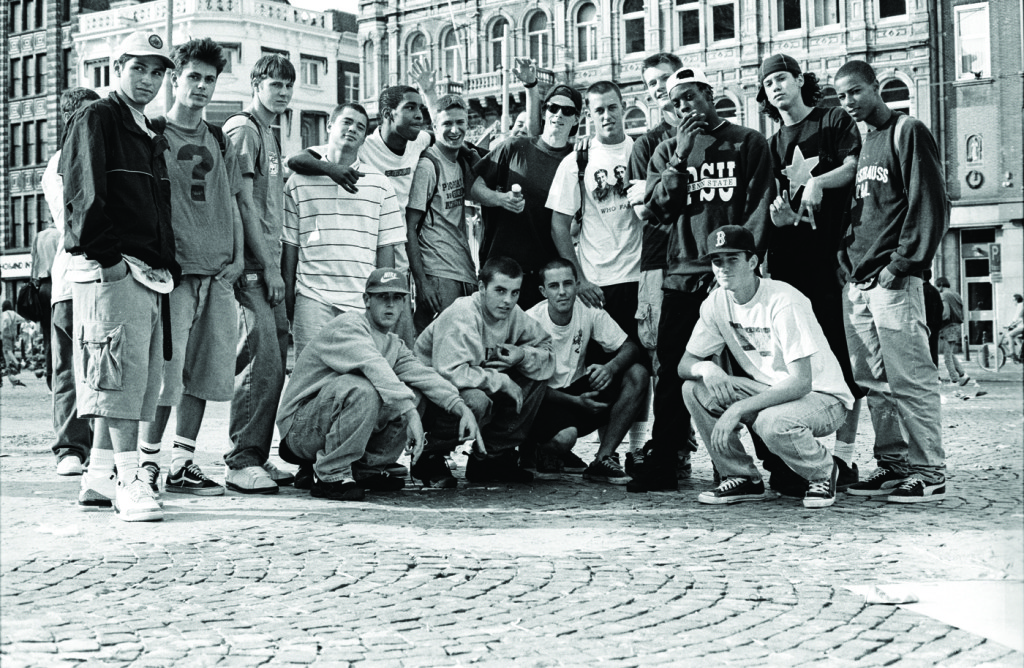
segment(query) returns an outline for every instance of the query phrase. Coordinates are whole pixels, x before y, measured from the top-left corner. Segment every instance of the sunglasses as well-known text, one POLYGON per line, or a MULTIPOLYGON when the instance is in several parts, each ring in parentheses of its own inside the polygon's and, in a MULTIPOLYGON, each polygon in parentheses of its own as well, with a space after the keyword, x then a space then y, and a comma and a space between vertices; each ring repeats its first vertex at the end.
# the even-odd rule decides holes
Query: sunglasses
POLYGON ((577 109, 573 106, 567 106, 550 103, 545 106, 546 111, 552 114, 560 113, 564 116, 568 117, 577 115, 577 109))

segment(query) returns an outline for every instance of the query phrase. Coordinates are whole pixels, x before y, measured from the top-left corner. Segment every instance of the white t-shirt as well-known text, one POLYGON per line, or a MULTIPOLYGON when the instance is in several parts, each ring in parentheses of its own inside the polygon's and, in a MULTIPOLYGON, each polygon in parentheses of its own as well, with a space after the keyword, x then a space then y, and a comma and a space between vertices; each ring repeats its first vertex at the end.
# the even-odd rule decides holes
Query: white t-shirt
MULTIPOLYGON (((625 197, 629 186, 627 170, 634 142, 627 136, 624 142, 609 146, 596 142, 590 144, 584 178, 586 196, 578 249, 583 272, 587 279, 599 286, 605 286, 639 281, 642 240, 642 225, 625 197)), ((572 217, 581 206, 577 154, 573 151, 563 159, 556 172, 546 203, 547 208, 572 217)))
POLYGON ((699 309, 701 316, 690 337, 685 350, 701 359, 720 353, 726 346, 742 368, 752 379, 770 386, 776 385, 791 375, 789 364, 806 357, 811 357, 812 391, 834 396, 851 410, 854 400, 843 377, 841 369, 814 315, 810 301, 795 288, 786 283, 762 278, 754 297, 744 305, 736 304, 728 292, 721 288, 714 289, 699 309))
POLYGON ((627 341, 627 335, 605 310, 587 306, 577 299, 574 305, 572 317, 569 323, 563 326, 556 325, 550 318, 547 299, 528 309, 527 314, 539 322, 552 338, 552 349, 555 359, 555 373, 548 381, 548 385, 553 388, 562 388, 567 387, 584 375, 586 350, 591 339, 598 343, 606 352, 615 352, 627 341))
POLYGON ((376 268, 376 252, 379 247, 402 244, 406 241, 406 222, 399 216, 397 202, 389 180, 374 169, 357 160, 352 166, 365 174, 359 181, 357 194, 349 193, 328 177, 293 174, 286 183, 284 200, 285 206, 282 242, 298 247, 298 261, 296 269, 296 293, 322 303, 334 306, 344 311, 362 311, 366 308, 362 297, 368 275, 376 268))
POLYGON ((62 151, 58 150, 50 159, 42 177, 41 184, 55 227, 60 234, 60 238, 51 271, 51 304, 72 299, 71 288, 65 277, 72 256, 64 248, 64 233, 65 225, 63 191, 63 179, 57 171, 62 151))
POLYGON ((401 214, 404 221, 414 174, 421 155, 431 144, 431 136, 422 130, 416 140, 408 142, 403 155, 397 155, 385 144, 379 128, 367 137, 359 152, 360 161, 375 168, 390 179, 397 199, 401 214))

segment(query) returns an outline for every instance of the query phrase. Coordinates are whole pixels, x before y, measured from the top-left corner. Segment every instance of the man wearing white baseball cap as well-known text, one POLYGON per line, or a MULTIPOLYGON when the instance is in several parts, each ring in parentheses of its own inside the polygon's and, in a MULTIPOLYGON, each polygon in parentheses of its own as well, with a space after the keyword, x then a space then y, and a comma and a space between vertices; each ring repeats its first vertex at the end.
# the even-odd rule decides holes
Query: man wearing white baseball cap
POLYGON ((166 70, 174 65, 166 54, 163 39, 155 33, 134 32, 120 44, 113 57, 115 84, 109 96, 88 106, 73 117, 68 128, 59 170, 63 178, 66 215, 65 248, 73 255, 66 278, 72 283, 75 335, 76 392, 79 416, 95 419, 91 471, 95 465, 100 478, 116 465, 118 482, 112 499, 123 521, 163 520, 162 510, 145 480, 138 473, 137 443, 139 422, 154 420, 164 360, 171 358, 167 295, 181 279, 181 269, 175 259, 168 174, 164 154, 168 147, 165 137, 152 129, 143 111, 160 90, 166 70))
POLYGON ((715 110, 713 90, 703 70, 685 66, 671 75, 665 84, 680 120, 675 136, 660 143, 651 160, 647 180, 645 204, 652 214, 647 223, 669 226, 668 263, 663 285, 664 297, 658 333, 658 360, 663 372, 656 387, 653 406, 655 419, 643 466, 637 468, 626 490, 633 492, 676 489, 677 449, 687 447, 685 440, 690 431, 690 416, 681 399, 682 380, 674 373, 685 350, 690 334, 700 317, 700 308, 715 280, 709 263, 703 258, 709 233, 725 225, 742 225, 751 232, 757 249, 762 249, 769 206, 775 195, 767 140, 759 132, 722 120, 715 110))

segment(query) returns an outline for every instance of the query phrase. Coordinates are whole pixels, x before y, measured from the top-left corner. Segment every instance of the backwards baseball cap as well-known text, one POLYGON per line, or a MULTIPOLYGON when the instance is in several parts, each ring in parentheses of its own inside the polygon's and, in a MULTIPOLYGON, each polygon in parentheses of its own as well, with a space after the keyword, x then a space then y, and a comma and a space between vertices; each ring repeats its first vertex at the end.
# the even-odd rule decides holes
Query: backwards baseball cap
POLYGON ((676 86, 688 83, 700 83, 711 86, 705 74, 702 69, 691 67, 683 67, 674 72, 666 81, 666 91, 670 91, 676 86))
POLYGON ((367 280, 366 286, 364 292, 368 294, 393 293, 409 294, 408 281, 406 275, 401 271, 388 268, 378 268, 372 272, 367 280))
POLYGON ((137 31, 132 33, 122 41, 112 56, 113 62, 125 55, 135 57, 153 56, 159 58, 167 68, 174 68, 174 63, 165 52, 165 46, 163 38, 156 33, 143 31, 137 31))
POLYGON ((576 109, 578 116, 582 112, 583 104, 583 99, 581 94, 573 88, 564 84, 560 84, 553 87, 548 93, 543 101, 543 105, 546 105, 556 97, 562 97, 566 100, 555 100, 554 104, 561 104, 564 106, 573 105, 576 109))
POLYGON ((758 81, 759 90, 756 99, 759 103, 766 99, 766 95, 763 84, 765 78, 777 72, 790 72, 794 77, 800 75, 802 71, 797 61, 790 56, 783 54, 773 54, 764 60, 759 70, 758 81))
POLYGON ((707 261, 717 254, 735 252, 747 252, 756 255, 754 238, 751 232, 742 226, 732 225, 725 225, 711 232, 707 239, 707 252, 701 256, 700 261, 707 261))

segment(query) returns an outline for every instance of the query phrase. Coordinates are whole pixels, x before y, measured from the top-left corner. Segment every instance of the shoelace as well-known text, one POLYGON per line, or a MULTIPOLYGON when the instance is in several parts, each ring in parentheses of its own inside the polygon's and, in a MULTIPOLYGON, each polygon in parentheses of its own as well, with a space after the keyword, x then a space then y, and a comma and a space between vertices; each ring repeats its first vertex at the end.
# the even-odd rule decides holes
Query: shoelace
POLYGON ((610 456, 606 456, 600 461, 604 466, 616 472, 623 472, 621 467, 616 459, 610 456))
POLYGON ((745 483, 748 479, 741 477, 730 477, 722 482, 716 490, 720 492, 727 492, 745 483))
POLYGON ((887 469, 881 468, 877 468, 868 479, 863 482, 869 482, 874 480, 877 478, 886 476, 890 473, 887 469))
POLYGON ((158 467, 152 465, 140 466, 140 471, 141 475, 140 479, 150 485, 154 484, 160 479, 160 472, 158 467))
POLYGON ((808 487, 808 493, 811 494, 827 496, 831 495, 831 483, 830 479, 825 481, 819 481, 810 483, 808 487))
POLYGON ((915 478, 909 478, 898 486, 898 489, 908 490, 919 484, 923 485, 923 482, 915 478))
POLYGON ((182 468, 182 474, 186 473, 190 474, 196 478, 201 481, 210 480, 195 463, 191 463, 182 468))

